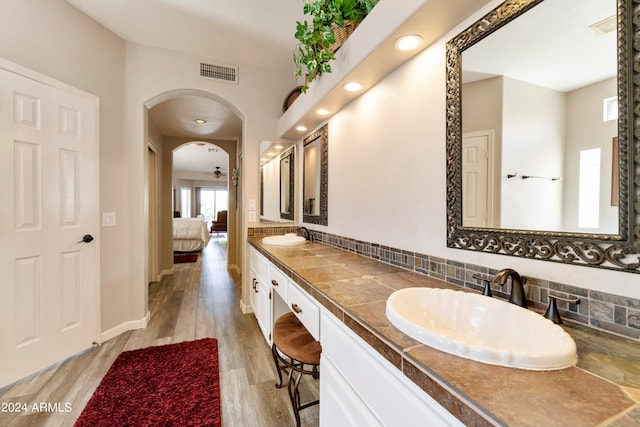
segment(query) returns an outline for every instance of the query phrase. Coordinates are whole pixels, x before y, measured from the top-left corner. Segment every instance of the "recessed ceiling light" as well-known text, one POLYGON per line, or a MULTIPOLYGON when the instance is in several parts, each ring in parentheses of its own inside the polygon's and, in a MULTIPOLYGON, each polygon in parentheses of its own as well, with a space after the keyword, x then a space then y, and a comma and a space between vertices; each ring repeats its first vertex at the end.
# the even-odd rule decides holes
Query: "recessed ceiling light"
POLYGON ((193 120, 194 122, 195 123, 199 125, 203 125, 207 123, 207 121, 203 119, 198 118, 193 120))
POLYGON ((277 144, 279 145, 275 145, 274 148, 278 149, 282 149, 283 147, 284 146, 277 144))
POLYGON ((268 160, 265 158, 260 158, 261 163, 262 162, 266 162, 268 160))
POLYGON ((344 84, 343 87, 346 90, 350 92, 355 92, 361 90, 363 87, 363 85, 357 82, 351 82, 344 84))
POLYGON ((271 152, 267 152, 266 155, 270 157, 273 157, 275 154, 271 152))
POLYGON ((421 45, 422 41, 421 37, 417 35, 407 35, 400 38, 396 41, 394 45, 398 50, 405 51, 413 50, 414 49, 421 45))
POLYGON ((316 114, 323 116, 329 114, 329 110, 322 108, 316 110, 316 114))
POLYGON ((307 130, 308 129, 304 126, 297 126, 295 129, 298 131, 303 132, 307 130))

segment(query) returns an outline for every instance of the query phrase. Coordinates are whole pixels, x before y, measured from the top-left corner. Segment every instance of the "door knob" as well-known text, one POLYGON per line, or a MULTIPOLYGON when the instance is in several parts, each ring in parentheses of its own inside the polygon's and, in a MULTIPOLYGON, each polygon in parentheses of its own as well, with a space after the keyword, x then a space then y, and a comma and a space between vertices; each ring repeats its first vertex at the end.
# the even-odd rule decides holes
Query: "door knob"
POLYGON ((93 241, 94 239, 93 235, 87 234, 83 236, 82 240, 77 243, 89 243, 93 241))

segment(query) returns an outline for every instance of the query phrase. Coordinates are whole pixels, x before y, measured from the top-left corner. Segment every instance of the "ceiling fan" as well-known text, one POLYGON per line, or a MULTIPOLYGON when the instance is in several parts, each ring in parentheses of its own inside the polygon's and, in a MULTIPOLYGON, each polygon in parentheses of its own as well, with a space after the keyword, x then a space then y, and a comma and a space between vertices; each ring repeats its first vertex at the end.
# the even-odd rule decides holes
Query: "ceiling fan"
POLYGON ((215 167, 215 172, 214 170, 213 174, 216 179, 220 179, 221 177, 226 176, 220 169, 222 169, 219 167, 215 167))

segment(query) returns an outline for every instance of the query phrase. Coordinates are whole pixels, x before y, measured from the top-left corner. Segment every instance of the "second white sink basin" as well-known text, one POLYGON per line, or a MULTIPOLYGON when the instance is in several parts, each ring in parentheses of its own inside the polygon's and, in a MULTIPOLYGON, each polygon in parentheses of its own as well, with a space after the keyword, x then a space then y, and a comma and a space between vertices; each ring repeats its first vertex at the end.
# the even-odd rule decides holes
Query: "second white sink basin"
POLYGON ((264 237, 262 240, 264 244, 286 246, 304 244, 307 240, 302 236, 300 236, 294 233, 288 233, 283 235, 276 235, 264 237))
POLYGON ((561 327, 538 314, 507 302, 477 294, 447 289, 419 288, 409 288, 395 291, 387 300, 386 313, 389 321, 401 331, 422 343, 445 352, 484 363, 531 370, 556 370, 566 368, 575 364, 577 356, 575 342, 561 327))

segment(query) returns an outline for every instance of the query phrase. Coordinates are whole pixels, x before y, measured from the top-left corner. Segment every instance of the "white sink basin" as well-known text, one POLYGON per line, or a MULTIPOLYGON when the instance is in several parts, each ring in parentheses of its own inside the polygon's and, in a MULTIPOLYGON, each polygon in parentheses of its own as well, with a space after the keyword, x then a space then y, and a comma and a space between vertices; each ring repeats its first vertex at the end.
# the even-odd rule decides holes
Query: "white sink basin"
POLYGON ((395 291, 386 302, 386 314, 390 322, 404 333, 424 344, 451 354, 489 364, 532 370, 554 370, 566 368, 575 364, 577 356, 575 342, 561 327, 538 314, 507 302, 477 294, 445 289, 419 288, 409 288, 395 291))
POLYGON ((263 244, 286 246, 303 244, 307 241, 303 236, 299 236, 294 233, 288 233, 283 235, 276 235, 264 237, 262 240, 263 244))

